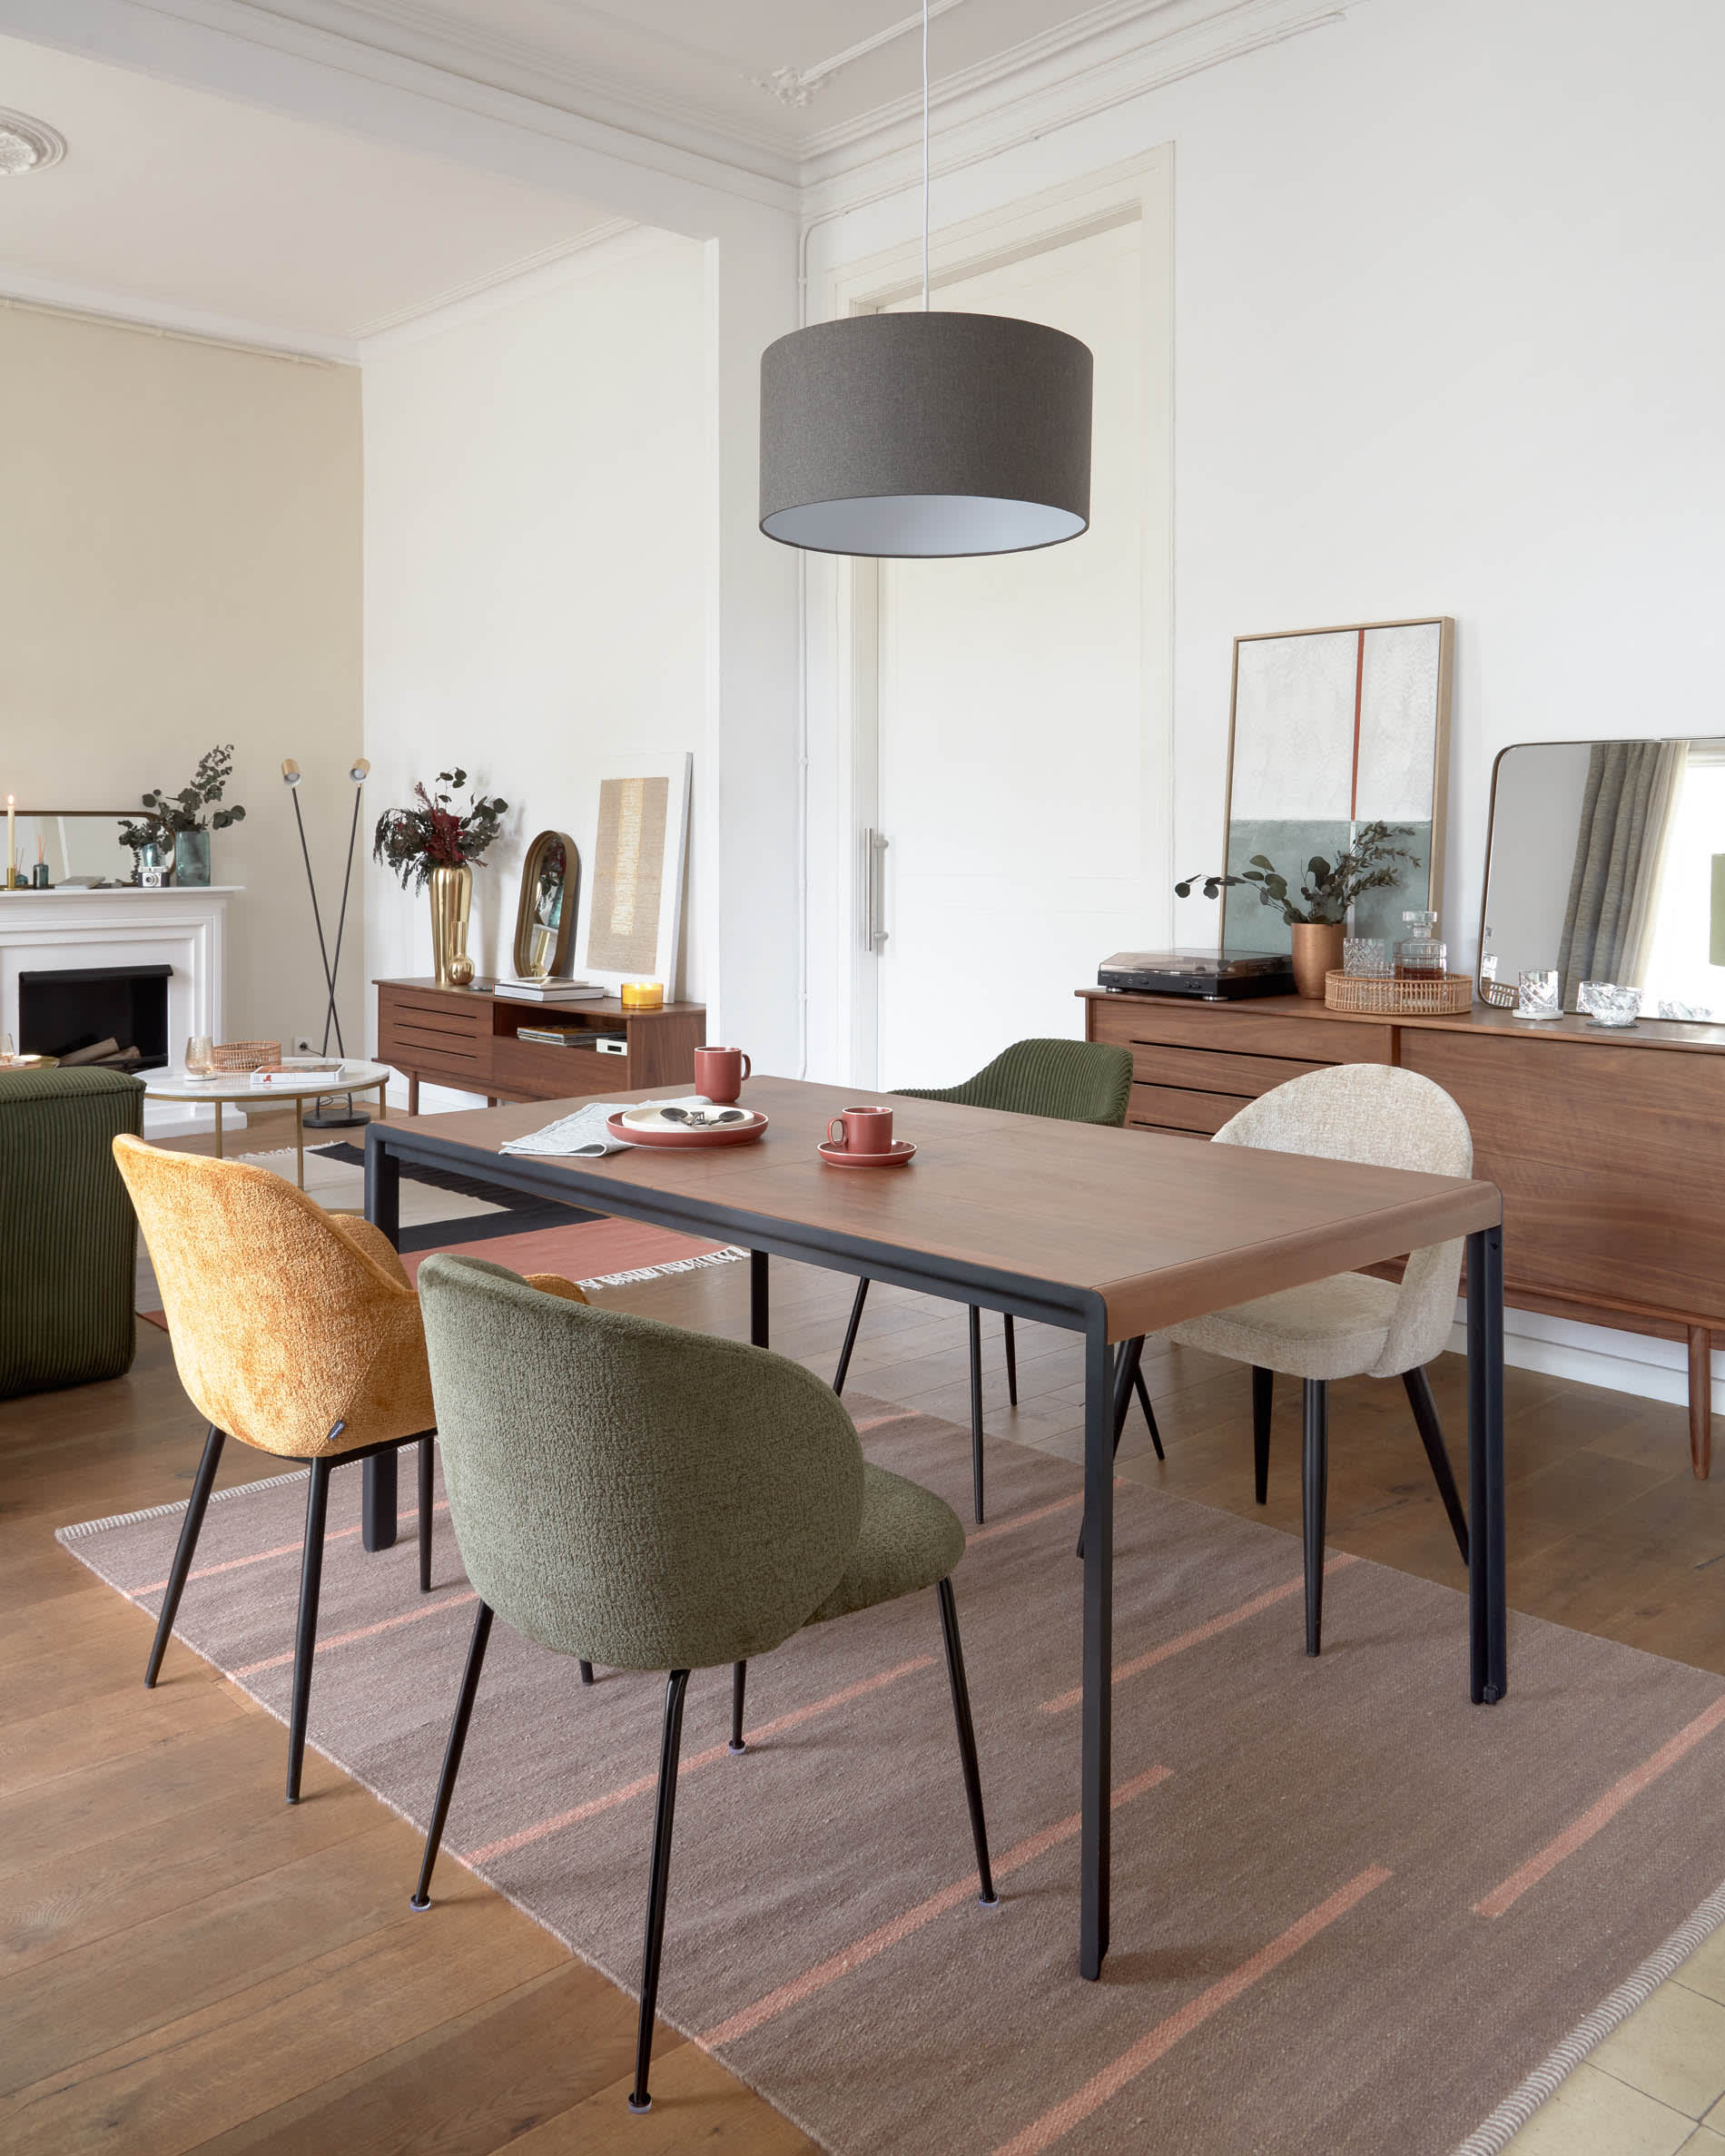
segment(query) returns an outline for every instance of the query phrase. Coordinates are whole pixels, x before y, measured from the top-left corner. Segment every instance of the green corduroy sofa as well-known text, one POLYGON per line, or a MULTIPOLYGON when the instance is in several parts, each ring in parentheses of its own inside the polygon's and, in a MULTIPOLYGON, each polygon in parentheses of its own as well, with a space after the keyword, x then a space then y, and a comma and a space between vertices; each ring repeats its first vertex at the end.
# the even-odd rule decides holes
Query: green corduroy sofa
POLYGON ((52 1068, 0 1071, 0 1399, 117 1377, 130 1367, 134 1353, 133 1290, 137 1221, 111 1149, 114 1135, 142 1133, 143 1088, 137 1079, 111 1070, 52 1068))

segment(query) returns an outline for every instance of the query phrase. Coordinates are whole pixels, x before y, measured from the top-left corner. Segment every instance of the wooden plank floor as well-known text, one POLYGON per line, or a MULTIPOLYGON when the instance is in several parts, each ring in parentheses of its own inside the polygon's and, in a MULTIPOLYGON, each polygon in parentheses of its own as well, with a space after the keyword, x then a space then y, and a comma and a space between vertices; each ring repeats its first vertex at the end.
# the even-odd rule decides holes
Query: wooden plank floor
MULTIPOLYGON (((11 2151, 370 2151, 467 2156, 732 2150, 769 2156, 813 2145, 695 2048, 660 2032, 651 2116, 626 2112, 634 2004, 469 1876, 452 1869, 431 1924, 408 1911, 419 1836, 321 1760, 308 1759, 308 1802, 282 1806, 283 1730, 181 1648, 170 1650, 163 1684, 147 1696, 140 1680, 151 1626, 53 1543, 55 1525, 184 1497, 202 1439, 161 1333, 143 1327, 134 1371, 120 1382, 0 1404, 0 1647, 6 1672, 0 1755, 0 2144, 11 2151)), ((1514 1605, 1725 1673, 1725 1485, 1691 1482, 1684 1412, 1512 1370, 1507 1384, 1514 1605)), ((1452 1584, 1462 1576, 1398 1384, 1337 1386, 1332 1411, 1332 1542, 1452 1584)), ((1159 1468, 1135 1413, 1121 1471, 1180 1494, 1253 1515, 1246 1373, 1177 1349, 1145 1361, 1170 1459, 1159 1468)), ((853 1388, 967 1420, 965 1326, 959 1308, 875 1289, 853 1366, 853 1388)), ((1064 1335, 1020 1327, 1020 1407, 1007 1408, 998 1320, 987 1321, 988 1427, 1076 1459, 1080 1442, 1079 1351, 1064 1335)), ((746 1337, 748 1269, 739 1264, 613 1291, 606 1301, 705 1329, 746 1337)), ((774 1344, 830 1374, 850 1284, 787 1264, 774 1266, 774 1344)), ((1298 1387, 1286 1383, 1276 1408, 1269 1520, 1298 1530, 1298 1387)), ((1460 1447, 1463 1367, 1446 1357, 1435 1373, 1439 1403, 1460 1447)), ((271 1472, 276 1462, 230 1445, 222 1486, 271 1472)))

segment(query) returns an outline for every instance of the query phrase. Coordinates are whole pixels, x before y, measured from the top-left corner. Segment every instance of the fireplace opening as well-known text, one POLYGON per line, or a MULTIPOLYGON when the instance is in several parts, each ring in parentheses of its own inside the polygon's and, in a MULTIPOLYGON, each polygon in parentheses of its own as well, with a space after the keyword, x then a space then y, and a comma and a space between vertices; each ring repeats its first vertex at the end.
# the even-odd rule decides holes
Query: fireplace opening
POLYGON ((56 1057, 63 1066, 90 1065, 138 1072, 168 1065, 167 1006, 171 965, 163 963, 20 972, 19 980, 19 1042, 22 1051, 56 1057))

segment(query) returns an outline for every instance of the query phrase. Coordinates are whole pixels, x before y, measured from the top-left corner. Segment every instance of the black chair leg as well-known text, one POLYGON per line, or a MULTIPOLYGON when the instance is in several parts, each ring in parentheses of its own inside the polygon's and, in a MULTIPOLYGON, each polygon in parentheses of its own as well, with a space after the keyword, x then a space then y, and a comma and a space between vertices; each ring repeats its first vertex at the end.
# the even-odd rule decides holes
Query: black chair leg
POLYGON ((856 1340, 870 1284, 865 1275, 859 1282, 833 1386, 835 1395, 842 1394, 856 1340))
POLYGON ((684 1701, 690 1671, 686 1669, 671 1671, 668 1677, 645 1934, 635 2086, 628 2101, 630 2110, 640 2113, 651 2108, 648 2078, 668 1887, 668 1866, 673 1830, 684 1701))
POLYGON ((981 1383, 981 1309, 975 1305, 968 1309, 973 1483, 973 1514, 975 1522, 980 1525, 984 1521, 984 1474, 983 1459, 984 1442, 981 1383))
POLYGON ((1469 1562, 1469 1529, 1445 1446, 1441 1423, 1424 1368, 1416 1368, 1403 1373, 1403 1381, 1441 1500, 1444 1503, 1464 1564, 1469 1562))
POLYGON ((1004 1314, 1004 1334, 1005 1354, 1010 1404, 1016 1407, 1018 1403, 1018 1393, 1014 1319, 1010 1312, 1004 1314))
MULTIPOLYGON (((1140 1368, 1135 1365, 1133 1375, 1133 1385, 1146 1419, 1157 1460, 1165 1462, 1166 1457, 1151 1400, 1140 1368)), ((1138 1350, 1141 1355, 1141 1342, 1138 1350)))
POLYGON ((578 1664, 581 1683, 585 1686, 591 1686, 595 1682, 594 1669, 590 1661, 583 1659, 578 1664))
POLYGON ((313 1662, 329 1485, 334 1462, 329 1456, 313 1459, 310 1463, 307 1516, 292 1683, 286 1801, 299 1802, 313 1662))
POLYGON ((1267 1504, 1274 1385, 1274 1371, 1255 1365, 1252 1373, 1252 1400, 1257 1503, 1267 1504))
POLYGON ((433 1462, 434 1442, 430 1433, 419 1438, 418 1448, 419 1582, 421 1592, 429 1592, 431 1585, 433 1496, 433 1462))
POLYGON ((732 1731, 727 1748, 734 1755, 744 1752, 744 1722, 747 1662, 740 1659, 734 1666, 732 1716, 732 1731))
POLYGON ((493 1619, 491 1607, 479 1602, 464 1673, 449 1735, 418 1884, 409 1905, 421 1912, 429 1906, 429 1890, 461 1761, 493 1619))
POLYGON ((987 1907, 999 1905, 992 1879, 972 1719, 954 1599, 949 1578, 937 1582, 937 1593, 967 1800, 969 1807, 979 1877, 979 1900, 987 1907))
POLYGON ((225 1441, 225 1433, 210 1424, 179 1537, 153 1645, 146 1665, 145 1688, 154 1688, 198 1541, 225 1441))
POLYGON ((1327 1382, 1307 1378, 1304 1381, 1303 1474, 1306 1654, 1315 1657, 1320 1654, 1327 1479, 1327 1382))

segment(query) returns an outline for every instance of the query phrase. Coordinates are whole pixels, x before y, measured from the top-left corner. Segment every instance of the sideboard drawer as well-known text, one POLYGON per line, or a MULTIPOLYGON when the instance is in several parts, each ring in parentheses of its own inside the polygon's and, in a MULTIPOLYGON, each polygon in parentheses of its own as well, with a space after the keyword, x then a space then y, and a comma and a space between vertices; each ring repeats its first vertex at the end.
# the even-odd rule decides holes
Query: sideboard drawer
POLYGON ((1134 1082, 1128 1111, 1129 1126, 1208 1137, 1217 1130, 1246 1105, 1245 1098, 1210 1092, 1134 1082))
POLYGON ((1132 1048, 1134 1080, 1146 1085, 1168 1085, 1231 1096, 1239 1100, 1253 1098, 1292 1078, 1329 1065, 1270 1056, 1135 1043, 1132 1048))
POLYGON ((1129 1046, 1180 1047, 1286 1059, 1304 1065, 1394 1061, 1393 1028, 1299 1016, 1296 998, 1264 999, 1297 1005, 1294 1011, 1208 1004, 1186 1005, 1175 999, 1100 997, 1089 1001, 1093 1039, 1129 1046))
POLYGON ((629 1089, 628 1058, 602 1053, 590 1047, 562 1047, 520 1040, 512 1034, 500 1034, 493 1039, 490 1068, 496 1092, 533 1099, 555 1099, 604 1097, 629 1089))
POLYGON ((378 1053, 381 1060, 423 1071, 426 1076, 484 1092, 491 1061, 490 1008, 488 1002, 434 990, 384 990, 380 995, 378 1053))

